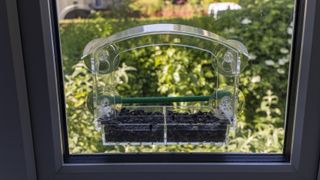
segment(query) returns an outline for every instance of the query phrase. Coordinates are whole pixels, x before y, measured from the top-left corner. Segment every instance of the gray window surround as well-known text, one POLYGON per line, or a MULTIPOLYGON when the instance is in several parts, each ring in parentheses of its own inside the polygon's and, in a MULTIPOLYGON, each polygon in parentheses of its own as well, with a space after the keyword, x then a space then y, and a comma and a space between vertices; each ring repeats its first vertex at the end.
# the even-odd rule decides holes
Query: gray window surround
POLYGON ((0 35, 1 39, 0 44, 1 59, 0 74, 0 84, 6 87, 0 88, 1 102, 0 101, 1 122, 0 127, 2 146, 7 148, 1 148, 0 179, 56 180, 112 179, 123 179, 127 178, 136 179, 142 178, 163 179, 194 179, 199 177, 203 179, 243 179, 306 180, 317 179, 318 172, 320 149, 320 113, 318 109, 320 105, 320 71, 316 68, 320 67, 320 53, 318 49, 320 45, 320 22, 315 20, 320 19, 320 2, 315 0, 305 0, 305 13, 303 27, 300 68, 297 101, 294 122, 294 130, 291 161, 287 163, 197 163, 190 164, 186 163, 131 163, 114 164, 110 163, 100 164, 89 163, 85 164, 71 164, 63 162, 59 114, 58 83, 59 78, 56 74, 55 63, 56 53, 54 49, 55 43, 52 37, 52 29, 50 21, 49 0, 35 0, 31 1, 15 0, 5 0, 0 2, 0 20, 1 26, 0 35))

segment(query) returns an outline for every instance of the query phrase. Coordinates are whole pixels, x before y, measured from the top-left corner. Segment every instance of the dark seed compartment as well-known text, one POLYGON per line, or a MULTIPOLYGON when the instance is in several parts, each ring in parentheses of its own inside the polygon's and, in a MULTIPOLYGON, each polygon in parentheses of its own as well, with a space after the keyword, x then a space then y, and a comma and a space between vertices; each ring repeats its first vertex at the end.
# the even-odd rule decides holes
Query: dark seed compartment
POLYGON ((163 121, 164 117, 162 112, 146 112, 143 110, 130 110, 123 108, 118 114, 116 118, 111 119, 105 118, 100 121, 104 128, 104 136, 106 143, 148 143, 159 143, 164 142, 164 126, 163 121))
POLYGON ((221 119, 215 116, 213 112, 203 112, 200 110, 190 113, 180 109, 177 110, 171 107, 158 107, 150 109, 146 108, 140 109, 132 109, 122 108, 114 118, 100 117, 99 121, 103 128, 104 132, 104 140, 106 145, 123 144, 179 144, 197 143, 201 144, 206 143, 221 143, 225 142, 229 123, 229 121, 225 119, 221 119))
POLYGON ((169 143, 173 142, 188 143, 217 143, 225 141, 228 127, 229 121, 225 119, 220 119, 215 116, 212 112, 198 112, 193 114, 187 113, 176 113, 169 110, 167 117, 167 142, 169 143))

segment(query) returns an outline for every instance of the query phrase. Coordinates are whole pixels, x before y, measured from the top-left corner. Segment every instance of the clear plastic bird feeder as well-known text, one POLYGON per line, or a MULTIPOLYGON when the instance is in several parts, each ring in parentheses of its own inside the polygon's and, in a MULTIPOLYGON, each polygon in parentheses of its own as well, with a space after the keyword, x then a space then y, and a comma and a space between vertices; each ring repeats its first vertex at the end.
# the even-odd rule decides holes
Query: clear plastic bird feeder
MULTIPOLYGON (((229 127, 235 127, 237 114, 240 110, 244 98, 238 88, 240 74, 247 64, 248 54, 246 47, 240 42, 233 40, 228 40, 215 34, 202 29, 189 26, 173 24, 153 24, 132 28, 115 34, 107 38, 94 39, 86 45, 83 54, 83 60, 93 76, 94 82, 93 93, 88 96, 88 107, 93 114, 98 127, 103 131, 103 143, 107 145, 128 144, 220 144, 225 143, 229 127), (127 97, 117 91, 117 72, 122 61, 137 50, 151 47, 174 47, 178 49, 191 49, 201 54, 207 54, 210 59, 210 71, 214 74, 215 80, 208 82, 214 88, 201 94, 193 94, 189 92, 184 95, 149 96, 143 95, 139 97, 127 97)), ((149 82, 147 73, 144 78, 149 82)))

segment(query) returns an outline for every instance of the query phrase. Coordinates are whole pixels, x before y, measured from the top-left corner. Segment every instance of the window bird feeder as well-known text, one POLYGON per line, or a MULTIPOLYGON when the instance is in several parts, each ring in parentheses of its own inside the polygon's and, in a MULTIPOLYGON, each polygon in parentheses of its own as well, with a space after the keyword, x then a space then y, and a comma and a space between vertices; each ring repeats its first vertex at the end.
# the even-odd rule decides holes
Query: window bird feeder
POLYGON ((153 24, 132 28, 115 34, 107 38, 95 39, 87 44, 83 53, 83 60, 93 76, 94 82, 93 93, 88 96, 88 107, 93 114, 98 127, 103 131, 103 143, 107 145, 128 144, 218 144, 225 143, 229 127, 235 127, 237 114, 240 110, 243 97, 238 88, 240 73, 248 63, 248 53, 246 47, 238 41, 226 39, 208 31, 190 26, 171 24, 153 24), (117 90, 116 80, 120 62, 131 53, 139 49, 162 46, 192 49, 210 55, 212 72, 216 77, 212 84, 215 88, 211 92, 200 95, 168 96, 152 96, 130 97, 122 96, 117 90))

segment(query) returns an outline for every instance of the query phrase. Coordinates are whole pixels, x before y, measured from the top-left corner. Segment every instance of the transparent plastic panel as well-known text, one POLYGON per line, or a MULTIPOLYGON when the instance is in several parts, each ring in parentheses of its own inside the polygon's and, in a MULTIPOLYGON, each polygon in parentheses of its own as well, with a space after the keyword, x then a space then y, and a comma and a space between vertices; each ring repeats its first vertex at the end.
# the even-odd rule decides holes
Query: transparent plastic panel
POLYGON ((235 127, 237 116, 244 99, 238 88, 240 74, 247 64, 248 54, 246 47, 240 42, 233 40, 228 40, 213 33, 197 28, 189 26, 172 24, 154 24, 132 28, 118 33, 104 39, 97 39, 89 42, 84 50, 83 59, 93 76, 95 81, 92 94, 88 96, 88 107, 94 115, 98 128, 103 130, 104 145, 129 144, 224 144, 229 127, 235 127), (124 96, 117 91, 126 87, 125 80, 121 80, 121 72, 128 64, 137 76, 130 77, 137 81, 145 81, 144 86, 136 93, 124 96), (158 71, 166 71, 168 78, 157 77, 157 71, 152 74, 141 74, 139 67, 145 66, 148 62, 156 66, 158 61, 174 61, 175 66, 159 67, 158 71), (179 58, 180 52, 189 53, 189 58, 194 58, 192 54, 204 53, 206 58, 202 60, 201 65, 179 58), (141 49, 152 52, 157 53, 157 49, 166 49, 167 56, 139 57, 137 49, 141 49), (190 78, 189 82, 179 94, 170 85, 181 78, 190 78), (153 89, 147 85, 149 81, 156 77, 160 83, 166 82, 167 86, 160 89, 153 89), (211 79, 193 75, 193 71, 200 71, 203 76, 211 76, 211 79), (182 64, 187 69, 180 69, 182 64), (150 93, 144 93, 144 89, 150 93))

